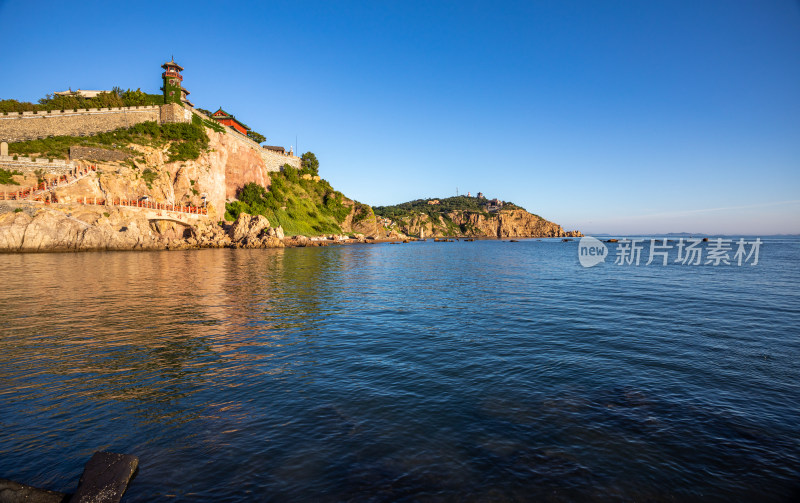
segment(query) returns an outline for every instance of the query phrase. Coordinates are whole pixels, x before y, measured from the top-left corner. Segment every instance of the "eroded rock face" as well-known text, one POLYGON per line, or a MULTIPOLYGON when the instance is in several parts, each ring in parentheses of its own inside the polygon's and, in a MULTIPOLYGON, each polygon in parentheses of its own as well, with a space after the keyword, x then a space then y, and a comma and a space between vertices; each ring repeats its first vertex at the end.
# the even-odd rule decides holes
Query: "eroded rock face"
POLYGON ((202 222, 191 229, 191 235, 198 247, 209 248, 219 248, 231 246, 232 242, 230 237, 223 228, 216 224, 211 222, 202 222))
POLYGON ((85 205, 54 207, 38 207, 29 205, 19 212, 10 211, 0 214, 0 252, 32 252, 110 250, 147 250, 232 247, 259 248, 275 248, 284 246, 284 233, 281 227, 272 228, 265 217, 242 214, 237 221, 226 230, 217 223, 202 219, 192 221, 190 225, 163 219, 150 219, 143 213, 132 208, 85 205))
POLYGON ((355 222, 356 207, 353 201, 348 200, 344 203, 350 206, 350 211, 341 224, 341 228, 343 232, 348 233, 362 234, 374 237, 380 239, 390 236, 378 221, 374 214, 370 213, 367 217, 355 222))
POLYGON ((408 223, 399 226, 399 230, 409 235, 418 236, 423 231, 425 237, 439 237, 453 235, 502 238, 517 237, 579 237, 583 235, 578 231, 565 232, 561 226, 521 209, 502 211, 496 214, 490 215, 474 212, 452 212, 447 214, 448 219, 453 223, 449 226, 444 218, 439 217, 438 221, 432 221, 428 215, 424 214, 414 216, 408 223))
POLYGON ((245 213, 241 213, 229 230, 229 234, 233 242, 244 242, 250 239, 255 239, 259 237, 263 230, 269 228, 269 221, 265 217, 260 215, 254 216, 245 213))
POLYGON ((271 228, 268 219, 260 215, 253 216, 242 212, 228 231, 232 244, 237 247, 256 248, 266 248, 283 247, 283 232, 282 228, 271 228))
POLYGON ((36 211, 32 217, 25 212, 17 213, 10 212, 0 215, 0 248, 4 251, 64 251, 97 250, 162 249, 179 240, 172 240, 153 231, 148 220, 141 215, 129 210, 117 208, 95 207, 79 207, 69 211, 50 208, 43 208, 36 211))
MULTIPOLYGON (((211 220, 219 220, 223 218, 226 200, 234 199, 238 190, 247 183, 254 182, 269 188, 271 167, 267 166, 259 152, 230 135, 206 129, 209 139, 208 149, 195 160, 170 162, 166 149, 137 145, 130 145, 135 153, 127 161, 109 162, 84 161, 83 164, 97 166, 97 172, 75 184, 55 189, 54 194, 59 202, 73 202, 83 197, 106 199, 138 200, 147 195, 151 201, 188 206, 207 206, 211 220)), ((23 181, 25 186, 35 185, 35 178, 23 181)))

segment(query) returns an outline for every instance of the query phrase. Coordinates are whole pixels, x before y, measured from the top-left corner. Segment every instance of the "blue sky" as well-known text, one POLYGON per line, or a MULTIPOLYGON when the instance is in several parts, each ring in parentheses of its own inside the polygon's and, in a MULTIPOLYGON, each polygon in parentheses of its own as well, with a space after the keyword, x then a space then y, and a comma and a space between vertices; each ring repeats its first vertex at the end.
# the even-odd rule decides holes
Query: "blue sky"
POLYGON ((800 233, 800 4, 797 0, 436 2, 397 1, 345 2, 28 2, 0 0, 0 97, 34 101, 55 89, 109 89, 115 85, 159 92, 161 64, 172 55, 184 68, 184 84, 196 106, 211 109, 222 106, 274 143, 314 151, 321 161, 321 174, 349 197, 374 205, 478 191, 516 203, 567 228, 592 233, 644 233, 677 232, 747 234, 800 233))

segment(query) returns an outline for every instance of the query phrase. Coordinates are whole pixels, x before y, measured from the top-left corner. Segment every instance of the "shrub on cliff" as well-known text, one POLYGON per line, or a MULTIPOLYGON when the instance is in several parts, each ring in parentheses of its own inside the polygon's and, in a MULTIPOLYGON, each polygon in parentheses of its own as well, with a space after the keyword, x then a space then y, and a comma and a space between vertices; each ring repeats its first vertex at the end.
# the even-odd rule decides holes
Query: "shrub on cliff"
POLYGON ((334 218, 338 223, 342 223, 350 212, 350 208, 344 204, 344 198, 343 194, 337 191, 331 191, 326 193, 323 199, 325 212, 334 218))
POLYGON ((15 154, 40 154, 53 158, 67 158, 70 146, 76 145, 101 147, 106 148, 122 148, 129 144, 139 144, 159 147, 164 145, 167 141, 173 142, 168 152, 170 161, 177 161, 195 159, 207 148, 209 140, 203 127, 192 124, 165 124, 160 126, 154 122, 150 121, 135 125, 129 128, 122 128, 88 137, 58 136, 44 139, 10 143, 9 152, 15 154))
POLYGON ((355 224, 365 220, 370 217, 374 215, 372 208, 368 205, 359 202, 355 202, 355 209, 353 218, 352 223, 355 224))
POLYGON ((22 173, 18 171, 14 170, 8 170, 0 168, 0 184, 5 185, 18 185, 20 184, 13 179, 13 175, 21 175, 22 173))
POLYGON ((161 125, 161 135, 164 139, 171 140, 179 140, 195 142, 204 146, 208 144, 209 139, 203 128, 194 124, 186 123, 170 123, 161 125))
POLYGON ((141 175, 145 182, 148 188, 152 189, 152 184, 158 177, 158 173, 153 171, 149 168, 146 168, 141 175))
MULTIPOLYGON (((226 133, 226 128, 222 125, 214 120, 210 120, 204 119, 196 114, 192 114, 192 123, 198 126, 204 126, 209 128, 216 132, 221 133, 226 133)), ((206 114, 211 116, 211 113, 206 114)))
POLYGON ((350 212, 350 207, 341 193, 333 189, 328 182, 321 180, 317 182, 301 178, 298 170, 290 166, 285 167, 279 172, 270 173, 271 183, 268 190, 258 184, 250 183, 244 186, 237 195, 238 200, 226 204, 225 218, 230 221, 235 220, 242 212, 254 215, 264 215, 274 226, 281 225, 287 234, 315 235, 341 233, 340 225, 350 212))

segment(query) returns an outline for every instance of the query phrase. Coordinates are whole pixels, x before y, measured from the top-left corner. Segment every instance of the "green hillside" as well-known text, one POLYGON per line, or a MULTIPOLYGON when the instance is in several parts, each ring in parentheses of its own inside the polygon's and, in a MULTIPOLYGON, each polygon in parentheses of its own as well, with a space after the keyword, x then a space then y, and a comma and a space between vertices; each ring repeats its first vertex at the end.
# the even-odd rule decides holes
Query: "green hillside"
MULTIPOLYGON (((441 216, 446 219, 448 214, 456 211, 480 213, 488 217, 494 215, 486 210, 487 200, 466 196, 456 196, 442 199, 420 199, 389 206, 376 206, 372 208, 376 215, 398 221, 404 221, 411 217, 425 213, 435 220, 441 216), (429 204, 429 202, 438 200, 439 204, 429 204)), ((509 202, 504 202, 503 209, 524 209, 509 202)))
POLYGON ((226 204, 225 220, 233 221, 242 213, 265 216, 272 226, 282 226, 286 235, 304 235, 337 234, 342 233, 341 225, 350 213, 352 204, 341 192, 334 190, 326 180, 315 180, 316 170, 304 161, 304 167, 300 170, 285 164, 281 171, 271 173, 271 183, 268 189, 255 183, 249 183, 240 190, 235 201, 226 204))

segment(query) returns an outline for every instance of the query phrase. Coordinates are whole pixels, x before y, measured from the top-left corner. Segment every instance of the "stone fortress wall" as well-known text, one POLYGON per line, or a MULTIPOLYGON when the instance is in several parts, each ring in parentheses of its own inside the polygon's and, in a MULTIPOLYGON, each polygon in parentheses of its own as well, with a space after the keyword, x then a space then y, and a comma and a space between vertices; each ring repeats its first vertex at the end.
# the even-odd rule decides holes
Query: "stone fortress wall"
POLYGON ((154 121, 160 124, 172 122, 190 122, 192 113, 176 104, 146 106, 67 110, 38 111, 0 114, 0 141, 13 142, 32 140, 56 136, 86 136, 132 126, 147 121, 154 121))
POLYGON ((41 172, 49 174, 63 175, 71 173, 75 167, 74 162, 58 159, 47 159, 41 158, 33 159, 26 157, 18 156, 16 160, 13 156, 0 155, 0 168, 20 172, 24 174, 41 172))
POLYGON ((266 165, 269 171, 279 171, 284 164, 288 164, 297 169, 301 169, 301 158, 293 155, 286 155, 260 148, 260 154, 266 165))
POLYGON ((138 107, 87 109, 60 111, 56 110, 47 111, 0 114, 0 141, 13 142, 32 140, 56 136, 85 136, 109 131, 123 127, 129 127, 145 121, 160 121, 161 113, 159 105, 138 107))
MULTIPOLYGON (((154 121, 160 124, 181 122, 186 123, 191 122, 193 113, 207 120, 213 120, 196 110, 182 105, 172 103, 163 105, 92 109, 83 109, 68 111, 46 111, 0 114, 0 142, 14 142, 32 140, 56 136, 88 136, 117 129, 148 121, 154 121)), ((41 170, 47 173, 63 174, 74 168, 69 161, 41 159, 30 159, 20 156, 15 160, 7 154, 7 145, 0 154, 0 168, 17 170, 23 172, 33 172, 41 170)), ((226 133, 244 147, 251 149, 261 158, 267 171, 279 171, 284 164, 288 164, 296 168, 301 169, 301 159, 293 155, 283 154, 265 149, 253 140, 226 126, 226 133)))
MULTIPOLYGON (((284 164, 288 164, 298 169, 301 169, 301 161, 300 157, 287 154, 283 154, 265 149, 258 143, 246 136, 240 133, 232 128, 226 127, 226 133, 247 146, 257 151, 264 162, 268 171, 279 171, 284 164)), ((214 120, 195 109, 191 111, 204 119, 213 121, 214 120)))

